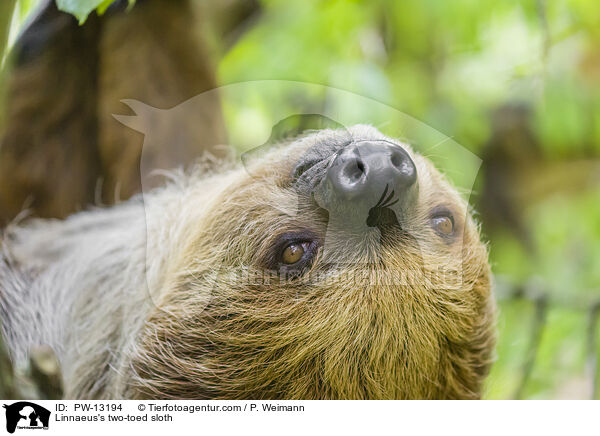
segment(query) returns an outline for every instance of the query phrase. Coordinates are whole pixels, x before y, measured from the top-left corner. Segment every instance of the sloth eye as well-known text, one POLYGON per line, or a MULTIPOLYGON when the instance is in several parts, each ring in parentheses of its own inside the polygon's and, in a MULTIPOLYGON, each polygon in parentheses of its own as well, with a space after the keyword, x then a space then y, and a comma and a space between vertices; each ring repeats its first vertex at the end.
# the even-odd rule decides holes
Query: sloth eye
POLYGON ((454 227, 453 223, 450 217, 435 217, 432 221, 434 228, 438 231, 443 234, 448 235, 452 234, 454 227))
POLYGON ((288 265, 292 265, 298 263, 302 259, 308 248, 309 242, 303 242, 301 243, 290 243, 284 250, 281 257, 281 263, 288 265))
POLYGON ((294 232, 281 235, 273 246, 272 249, 263 264, 270 270, 278 271, 288 278, 294 278, 298 277, 307 271, 311 266, 318 251, 318 240, 311 232, 294 232))
POLYGON ((431 224, 435 231, 444 236, 451 236, 454 232, 454 218, 449 211, 444 210, 436 213, 431 217, 431 224))

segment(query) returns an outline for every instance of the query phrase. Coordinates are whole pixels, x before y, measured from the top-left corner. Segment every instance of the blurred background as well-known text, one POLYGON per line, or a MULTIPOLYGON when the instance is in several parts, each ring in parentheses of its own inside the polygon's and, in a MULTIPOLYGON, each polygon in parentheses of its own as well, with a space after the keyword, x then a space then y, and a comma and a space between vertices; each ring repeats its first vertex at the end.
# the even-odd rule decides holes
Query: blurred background
MULTIPOLYGON (((358 94, 396 109, 402 116, 404 138, 416 145, 435 140, 434 131, 482 159, 470 199, 489 243, 500 309, 497 360, 486 385, 485 399, 599 398, 600 308, 600 5, 592 0, 530 0, 517 3, 480 0, 401 2, 390 1, 242 0, 189 0, 85 1, 3 0, 0 10, 0 57, 2 62, 0 116, 0 227, 29 207, 38 216, 63 217, 91 203, 110 204, 140 191, 139 161, 144 136, 117 122, 111 114, 133 114, 120 100, 133 99, 167 110, 205 91, 226 85, 257 80, 286 80, 322 85, 300 93, 295 86, 245 86, 231 96, 226 92, 208 101, 210 116, 188 119, 187 144, 195 144, 190 156, 203 149, 219 156, 219 144, 234 144, 240 153, 272 138, 294 134, 322 123, 306 116, 280 120, 279 113, 295 113, 352 112, 352 118, 374 124, 386 133, 397 133, 396 120, 373 112, 371 105, 353 104, 332 88, 358 94)), ((451 148, 429 155, 452 178, 464 171, 462 159, 445 155, 451 148)), ((172 140, 174 132, 166 127, 157 140, 172 140)))

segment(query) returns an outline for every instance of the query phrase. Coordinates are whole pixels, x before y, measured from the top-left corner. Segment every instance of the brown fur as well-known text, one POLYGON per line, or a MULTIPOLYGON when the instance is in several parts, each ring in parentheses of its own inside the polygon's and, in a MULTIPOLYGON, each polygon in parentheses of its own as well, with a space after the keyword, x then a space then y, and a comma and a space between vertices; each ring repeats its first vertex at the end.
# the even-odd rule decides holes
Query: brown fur
POLYGON ((96 87, 97 49, 94 43, 99 27, 93 16, 84 27, 79 27, 75 19, 67 14, 59 13, 53 5, 45 11, 19 41, 13 52, 14 67, 7 79, 8 86, 0 148, 0 226, 4 225, 26 207, 30 207, 42 216, 65 216, 93 201, 96 179, 100 173, 96 136, 97 128, 95 118, 97 91, 96 87))
MULTIPOLYGON (((140 192, 140 156, 144 137, 116 121, 111 115, 128 112, 121 99, 135 99, 158 108, 169 108, 216 86, 212 56, 204 46, 203 37, 197 33, 195 16, 189 0, 140 0, 130 12, 125 12, 122 2, 100 18, 92 14, 82 27, 71 15, 57 11, 54 0, 50 2, 19 40, 12 54, 14 65, 7 78, 7 91, 0 146, 0 228, 27 207, 36 216, 62 218, 99 200, 106 205, 140 192)), ((207 110, 212 116, 204 122, 189 123, 185 161, 207 151, 219 156, 221 150, 214 146, 226 142, 219 100, 215 99, 207 110)), ((155 132, 155 140, 162 144, 172 140, 173 132, 167 129, 155 132)), ((160 168, 170 168, 174 164, 159 157, 160 168)))

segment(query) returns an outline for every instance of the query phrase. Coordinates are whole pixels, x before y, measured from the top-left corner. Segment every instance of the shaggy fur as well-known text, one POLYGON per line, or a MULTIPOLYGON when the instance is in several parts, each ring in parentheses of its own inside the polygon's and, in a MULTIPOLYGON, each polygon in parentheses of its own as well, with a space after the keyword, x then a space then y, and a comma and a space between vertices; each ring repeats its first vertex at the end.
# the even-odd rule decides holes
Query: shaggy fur
POLYGON ((297 160, 313 145, 360 139, 388 139, 369 126, 356 126, 345 131, 319 131, 267 152, 245 168, 235 167, 213 175, 178 174, 164 187, 115 207, 79 213, 63 221, 34 221, 25 225, 14 225, 6 231, 0 252, 0 307, 4 333, 15 361, 24 361, 29 348, 42 342, 55 348, 62 365, 67 398, 392 399, 479 398, 490 365, 494 341, 494 312, 486 250, 465 202, 430 162, 403 144, 417 166, 419 189, 418 201, 406 220, 406 229, 356 238, 328 228, 328 215, 294 190, 292 171, 297 160), (263 269, 280 235, 295 231, 308 232, 319 240, 331 242, 328 262, 319 254, 304 278, 289 281, 263 269), (457 231, 453 239, 442 238, 431 229, 429 218, 432 209, 442 204, 454 211, 457 231))

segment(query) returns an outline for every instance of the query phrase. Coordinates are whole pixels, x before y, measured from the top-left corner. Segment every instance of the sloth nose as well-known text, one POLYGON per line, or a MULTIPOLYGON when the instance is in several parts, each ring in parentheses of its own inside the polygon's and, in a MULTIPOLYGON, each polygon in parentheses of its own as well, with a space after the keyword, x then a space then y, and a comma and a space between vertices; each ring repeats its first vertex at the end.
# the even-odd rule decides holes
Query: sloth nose
POLYGON ((346 147, 334 160, 328 169, 325 177, 334 197, 339 201, 363 201, 378 200, 384 192, 388 193, 390 200, 401 200, 409 190, 416 183, 417 173, 414 163, 406 151, 398 145, 383 141, 361 141, 346 147))

